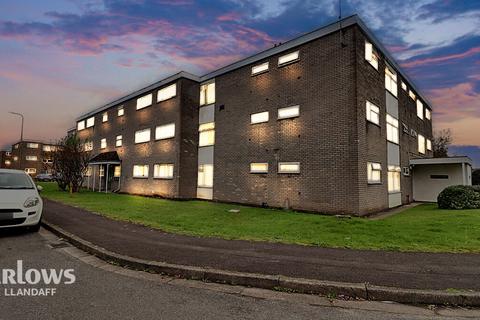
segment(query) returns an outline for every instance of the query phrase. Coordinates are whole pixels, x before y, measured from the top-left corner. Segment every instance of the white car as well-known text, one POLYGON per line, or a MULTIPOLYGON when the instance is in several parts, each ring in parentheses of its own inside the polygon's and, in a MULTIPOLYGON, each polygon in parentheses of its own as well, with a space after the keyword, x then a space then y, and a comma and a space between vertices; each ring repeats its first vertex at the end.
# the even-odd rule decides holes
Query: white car
POLYGON ((18 170, 0 169, 0 228, 21 227, 27 227, 33 231, 39 231, 43 207, 43 202, 38 192, 42 190, 42 186, 36 186, 31 177, 23 171, 18 170))

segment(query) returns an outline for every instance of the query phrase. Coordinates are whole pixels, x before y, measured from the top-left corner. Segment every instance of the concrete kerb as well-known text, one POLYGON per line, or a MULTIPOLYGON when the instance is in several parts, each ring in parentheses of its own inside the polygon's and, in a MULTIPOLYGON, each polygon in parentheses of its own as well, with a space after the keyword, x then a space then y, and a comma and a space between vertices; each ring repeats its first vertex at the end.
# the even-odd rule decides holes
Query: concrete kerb
POLYGON ((107 262, 130 269, 155 273, 182 278, 227 284, 283 291, 288 291, 302 293, 319 294, 334 297, 341 296, 376 301, 392 301, 409 304, 455 305, 476 307, 480 306, 480 292, 451 292, 436 290, 424 290, 377 286, 366 283, 347 283, 288 277, 280 275, 269 275, 231 271, 166 263, 157 261, 150 261, 122 255, 105 249, 80 238, 47 221, 43 221, 42 225, 48 230, 69 242, 76 247, 107 262))

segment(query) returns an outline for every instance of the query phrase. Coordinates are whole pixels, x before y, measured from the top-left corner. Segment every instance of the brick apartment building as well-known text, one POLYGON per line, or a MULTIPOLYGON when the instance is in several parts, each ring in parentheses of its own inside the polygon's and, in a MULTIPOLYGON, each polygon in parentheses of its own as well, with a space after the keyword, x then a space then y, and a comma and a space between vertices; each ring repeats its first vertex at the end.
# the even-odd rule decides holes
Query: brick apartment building
POLYGON ((8 153, 8 158, 4 160, 2 155, 2 168, 23 170, 34 177, 38 174, 51 171, 52 161, 51 151, 56 147, 52 144, 30 140, 25 140, 15 143, 12 147, 11 151, 4 151, 3 153, 8 153))
POLYGON ((333 213, 365 214, 413 202, 412 159, 432 157, 432 130, 431 105, 408 78, 387 51, 357 16, 352 16, 309 33, 200 77, 184 72, 174 75, 83 115, 77 119, 77 133, 93 156, 85 185, 99 191, 112 191, 188 199, 193 198, 333 213))
POLYGON ((11 168, 12 164, 12 160, 11 151, 0 151, 0 168, 4 168, 8 169, 11 168))

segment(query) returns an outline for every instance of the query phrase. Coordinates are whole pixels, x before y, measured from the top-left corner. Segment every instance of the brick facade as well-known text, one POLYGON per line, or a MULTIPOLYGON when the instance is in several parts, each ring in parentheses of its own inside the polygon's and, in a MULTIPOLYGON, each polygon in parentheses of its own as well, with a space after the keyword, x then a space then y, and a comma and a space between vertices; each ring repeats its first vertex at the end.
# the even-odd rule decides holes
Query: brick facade
POLYGON ((54 146, 53 144, 28 140, 24 140, 17 143, 12 146, 11 157, 11 164, 8 168, 12 169, 21 170, 34 169, 35 172, 30 172, 30 175, 34 177, 38 174, 50 171, 51 167, 51 163, 52 157, 51 152, 46 149, 54 146), (30 160, 26 160, 28 156, 30 160), (36 157, 36 159, 32 158, 29 157, 36 157))

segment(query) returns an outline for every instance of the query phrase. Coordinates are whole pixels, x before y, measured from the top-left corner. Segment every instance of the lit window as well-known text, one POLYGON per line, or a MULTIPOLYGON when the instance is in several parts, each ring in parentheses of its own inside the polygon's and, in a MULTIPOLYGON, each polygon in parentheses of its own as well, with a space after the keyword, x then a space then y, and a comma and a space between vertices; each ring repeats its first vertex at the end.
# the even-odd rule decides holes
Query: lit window
POLYGON ((385 72, 385 88, 390 92, 396 97, 397 97, 397 75, 395 71, 387 66, 386 65, 385 72))
POLYGON ((89 128, 94 126, 95 121, 95 117, 90 117, 92 118, 88 118, 86 121, 86 128, 89 128))
POLYGON ((149 128, 147 129, 140 130, 135 132, 135 143, 142 143, 150 141, 151 130, 149 128))
POLYGON ((425 137, 423 135, 419 134, 418 135, 418 152, 422 154, 425 154, 425 137))
POLYGON ((365 58, 374 68, 378 70, 378 56, 375 51, 374 52, 373 45, 369 42, 365 42, 365 58))
POLYGON ((432 151, 432 141, 430 139, 426 139, 426 147, 428 151, 432 151))
POLYGON ((114 169, 114 177, 118 178, 119 177, 121 176, 121 166, 115 166, 114 169))
POLYGON ((278 109, 278 119, 285 119, 289 118, 298 117, 300 113, 300 106, 298 105, 294 106, 292 106, 278 109))
POLYGON ((86 177, 90 177, 92 174, 92 168, 93 167, 89 166, 86 171, 85 174, 86 177))
POLYGON ((268 163, 250 163, 250 173, 268 173, 268 163))
POLYGON ((269 63, 267 62, 260 64, 252 67, 251 72, 252 75, 256 75, 260 73, 268 71, 269 67, 269 63))
POLYGON ((5 165, 10 166, 11 165, 11 161, 9 160, 5 160, 5 165))
POLYGON ((16 156, 14 156, 13 159, 14 161, 18 161, 18 157, 16 156))
POLYGON ((367 165, 368 183, 371 184, 381 183, 381 173, 382 167, 381 169, 381 164, 379 163, 368 162, 367 165))
POLYGON ((406 91, 408 90, 407 87, 406 83, 402 81, 401 84, 403 90, 406 91))
POLYGON ((278 173, 300 173, 300 162, 279 162, 278 167, 278 173))
POLYGON ((176 84, 173 84, 169 86, 159 90, 157 94, 157 102, 159 102, 164 101, 176 96, 176 84))
POLYGON ((118 107, 117 112, 117 116, 119 117, 124 115, 124 108, 125 107, 122 106, 118 107))
POLYGON ((215 82, 214 82, 206 84, 200 86, 200 106, 205 105, 211 104, 215 103, 215 82))
POLYGON ((100 166, 99 171, 99 175, 100 177, 104 177, 105 169, 103 166, 100 166))
POLYGON ((121 147, 123 144, 123 137, 122 135, 118 135, 117 137, 116 135, 116 147, 121 147))
POLYGON ((173 164, 155 164, 154 167, 154 178, 168 179, 172 179, 173 178, 174 166, 173 164))
POLYGON ((43 147, 43 151, 46 152, 50 152, 55 151, 55 146, 49 145, 44 145, 43 147))
POLYGON ((149 95, 146 95, 137 99, 136 104, 136 109, 139 110, 149 106, 152 104, 152 94, 147 94, 149 95))
POLYGON ((268 112, 263 112, 252 114, 251 115, 251 124, 255 124, 259 123, 268 122, 269 120, 269 112, 267 111, 268 112))
POLYGON ((103 149, 107 148, 107 142, 106 138, 102 138, 104 139, 101 139, 100 148, 103 149))
POLYGON ((173 123, 165 125, 159 126, 156 127, 155 137, 157 141, 158 140, 172 138, 175 136, 175 124, 173 123))
POLYGON ((371 122, 376 124, 379 125, 379 111, 380 113, 379 107, 375 105, 368 101, 366 101, 366 119, 371 122))
POLYGON ((207 123, 199 125, 199 145, 200 147, 214 145, 215 141, 215 124, 216 123, 212 122, 211 123, 207 123))
POLYGON ((294 62, 299 60, 299 51, 295 51, 295 52, 290 53, 282 56, 278 58, 278 65, 281 66, 289 63, 294 62))
POLYGON ((425 117, 427 120, 431 120, 431 113, 430 109, 426 108, 425 109, 425 117))
POLYGON ((27 148, 36 149, 38 149, 39 146, 38 143, 27 143, 27 148))
POLYGON ((198 187, 213 187, 213 165, 211 164, 203 164, 198 166, 198 187))
POLYGON ((102 115, 102 122, 107 122, 108 120, 108 112, 104 112, 102 115))
POLYGON ((133 168, 133 177, 136 178, 148 178, 149 172, 149 166, 147 165, 134 165, 133 168))
POLYGON ((25 168, 25 172, 28 174, 34 174, 36 173, 36 169, 34 168, 25 168))
POLYGON ((26 156, 26 160, 29 161, 36 161, 38 160, 37 156, 26 156))
POLYGON ((80 131, 85 129, 85 121, 83 120, 77 123, 77 130, 80 131))
POLYGON ((423 121, 424 117, 424 112, 423 103, 419 100, 421 99, 417 99, 416 104, 417 110, 417 114, 418 118, 422 119, 423 121))
POLYGON ((48 164, 52 164, 53 162, 53 160, 51 159, 43 159, 43 163, 48 164))
POLYGON ((386 115, 387 131, 387 140, 394 143, 399 143, 399 127, 398 129, 399 124, 398 120, 388 114, 386 115))
POLYGON ((14 144, 14 149, 18 149, 19 147, 19 145, 17 143, 15 146, 14 144))
POLYGON ((413 100, 415 101, 416 100, 416 96, 412 90, 409 90, 409 97, 413 100))
POLYGON ((400 189, 401 169, 399 166, 395 166, 389 165, 388 168, 388 192, 400 192, 401 188, 400 189))
POLYGON ((93 149, 93 142, 91 141, 86 141, 84 144, 84 151, 92 151, 93 149))

